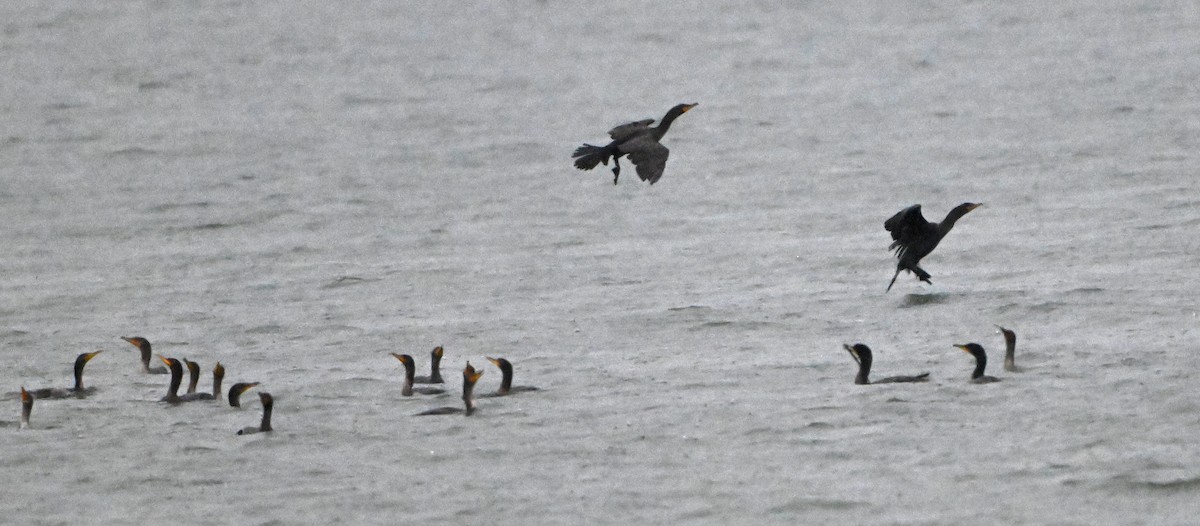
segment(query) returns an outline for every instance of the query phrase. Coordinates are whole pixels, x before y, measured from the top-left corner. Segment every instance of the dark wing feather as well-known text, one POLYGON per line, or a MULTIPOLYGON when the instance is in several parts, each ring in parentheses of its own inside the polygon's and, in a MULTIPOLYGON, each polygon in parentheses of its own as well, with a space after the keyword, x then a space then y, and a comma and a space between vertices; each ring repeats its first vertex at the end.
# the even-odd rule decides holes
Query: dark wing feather
POLYGON ((894 242, 889 246, 889 250, 896 249, 897 257, 903 258, 905 252, 923 237, 930 225, 921 212, 921 205, 913 205, 900 211, 884 223, 885 229, 890 232, 894 242))
POLYGON ((669 154, 669 149, 656 141, 650 135, 636 138, 619 146, 622 151, 626 152, 631 162, 636 166, 638 174, 641 180, 648 181, 653 184, 662 176, 669 154))
POLYGON ((654 119, 645 119, 645 120, 627 123, 616 127, 609 131, 609 135, 614 141, 621 142, 629 139, 633 136, 649 128, 655 121, 654 119))

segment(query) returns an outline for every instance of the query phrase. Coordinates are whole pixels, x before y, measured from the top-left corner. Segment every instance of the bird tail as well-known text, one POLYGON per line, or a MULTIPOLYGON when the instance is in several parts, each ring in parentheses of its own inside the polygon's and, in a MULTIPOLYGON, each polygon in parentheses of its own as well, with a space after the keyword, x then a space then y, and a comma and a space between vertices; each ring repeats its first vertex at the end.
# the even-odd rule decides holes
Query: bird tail
POLYGON ((902 267, 898 266, 894 275, 886 290, 885 289, 885 293, 889 291, 890 291, 902 269, 902 267))
POLYGON ((590 170, 602 163, 607 165, 610 155, 606 148, 587 144, 582 144, 572 155, 575 159, 575 167, 581 170, 590 170))

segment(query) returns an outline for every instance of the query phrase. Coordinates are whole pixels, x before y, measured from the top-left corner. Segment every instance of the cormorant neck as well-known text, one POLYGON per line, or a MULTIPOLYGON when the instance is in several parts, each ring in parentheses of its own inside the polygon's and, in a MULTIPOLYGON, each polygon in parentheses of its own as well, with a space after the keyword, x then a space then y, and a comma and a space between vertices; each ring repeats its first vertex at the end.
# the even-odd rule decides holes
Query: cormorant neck
POLYGON ((980 353, 974 355, 976 359, 976 366, 972 374, 972 379, 976 379, 984 376, 984 373, 987 362, 987 358, 985 354, 980 353))
POLYGON ((20 424, 20 429, 24 429, 28 428, 33 404, 33 396, 25 396, 22 401, 22 408, 20 424))
POLYGON ((1014 332, 1005 330, 1004 333, 1006 344, 1006 352, 1004 365, 1006 370, 1012 370, 1015 366, 1015 352, 1016 336, 1014 332))
POLYGON ((938 226, 939 232, 943 236, 950 231, 958 220, 971 210, 971 208, 960 205, 950 210, 945 218, 938 226))
POLYGON ((675 119, 684 113, 676 107, 668 111, 664 116, 658 125, 652 130, 656 139, 661 139, 669 129, 675 119))
POLYGON ((511 366, 501 368, 502 376, 502 382, 497 392, 501 394, 506 394, 510 391, 513 375, 513 371, 511 366))
POLYGON ((221 391, 223 380, 223 374, 214 373, 213 382, 213 390, 212 392, 214 400, 220 400, 221 395, 221 391))
POLYGON ((413 393, 413 387, 415 375, 415 366, 410 362, 404 362, 405 372, 405 376, 401 394, 404 396, 411 396, 413 393))
POLYGON ((74 367, 74 386, 72 391, 79 392, 84 390, 83 371, 87 361, 82 355, 81 357, 76 360, 74 367))
POLYGON ((187 394, 195 393, 197 388, 200 374, 199 366, 194 364, 194 362, 189 362, 188 368, 189 372, 189 382, 187 390, 187 394))
POLYGON ((431 353, 431 370, 430 381, 436 383, 442 383, 443 381, 440 371, 440 362, 442 357, 441 353, 435 352, 431 353))
POLYGON ((855 379, 855 385, 866 385, 870 384, 869 379, 870 365, 870 361, 863 361, 859 367, 859 371, 855 379))
POLYGON ((144 345, 139 345, 139 349, 144 372, 150 372, 150 363, 152 355, 151 348, 148 344, 144 345))
POLYGON ((476 408, 476 404, 473 395, 473 391, 475 386, 475 382, 466 383, 464 382, 462 399, 463 399, 465 406, 464 412, 466 416, 472 415, 476 408))
POLYGON ((182 369, 177 363, 171 365, 171 379, 166 399, 170 402, 178 400, 178 391, 182 382, 182 369))
POLYGON ((272 431, 271 422, 271 416, 273 408, 273 401, 263 405, 263 411, 260 429, 260 431, 265 432, 272 431))

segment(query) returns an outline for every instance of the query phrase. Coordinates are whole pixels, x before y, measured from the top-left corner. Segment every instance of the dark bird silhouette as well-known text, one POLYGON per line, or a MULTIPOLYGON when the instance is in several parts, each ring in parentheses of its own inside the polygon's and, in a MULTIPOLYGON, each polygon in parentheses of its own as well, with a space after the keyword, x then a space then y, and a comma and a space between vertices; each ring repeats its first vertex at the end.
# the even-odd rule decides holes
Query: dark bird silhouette
POLYGON ((401 362, 405 370, 404 381, 401 392, 401 396, 412 396, 414 393, 427 395, 440 394, 446 392, 442 389, 429 387, 415 388, 413 387, 415 371, 415 364, 413 359, 410 355, 404 354, 390 353, 401 362))
POLYGON ((636 167, 639 178, 653 184, 662 176, 669 154, 669 149, 659 143, 675 119, 697 105, 698 103, 676 105, 667 112, 658 126, 651 127, 655 119, 647 119, 620 125, 609 131, 612 142, 605 146, 585 144, 576 149, 573 155, 576 167, 581 170, 590 170, 602 163, 606 165, 611 157, 613 161, 614 185, 618 182, 620 171, 619 158, 628 154, 629 159, 636 167))
POLYGON ((1006 343, 1006 351, 1004 363, 1004 370, 1011 372, 1021 372, 1023 369, 1015 365, 1016 334, 1012 330, 996 325, 1003 335, 1006 343))
POLYGON ((495 397, 506 396, 520 392, 536 391, 540 389, 533 386, 512 386, 513 372, 513 368, 511 362, 504 358, 497 358, 487 357, 487 360, 500 369, 502 374, 501 384, 499 388, 493 393, 481 395, 483 397, 495 397))
POLYGON ((181 396, 178 392, 182 383, 183 375, 183 366, 179 360, 174 358, 166 358, 160 356, 160 360, 166 365, 171 372, 171 378, 168 389, 168 394, 159 401, 174 405, 187 402, 206 400, 214 400, 213 396, 206 393, 188 393, 181 396))
POLYGON ((242 435, 253 434, 263 432, 269 432, 273 431, 271 423, 271 417, 273 409, 273 398, 271 394, 266 392, 260 392, 259 395, 263 411, 261 419, 260 426, 248 426, 238 431, 236 435, 242 435))
POLYGON ((869 376, 873 361, 873 357, 871 349, 863 343, 857 343, 852 346, 843 343, 844 347, 859 365, 859 370, 855 380, 855 384, 860 385, 887 383, 924 382, 928 381, 929 377, 929 372, 923 372, 917 375, 907 376, 894 376, 870 381, 869 376))
POLYGON ((971 383, 989 383, 1001 381, 999 378, 988 376, 984 374, 987 362, 987 357, 984 348, 980 345, 976 343, 970 343, 966 344, 955 344, 954 346, 973 356, 976 361, 976 366, 972 374, 971 383))
POLYGON ((146 374, 168 374, 169 372, 165 367, 151 367, 150 365, 152 354, 152 347, 150 342, 144 337, 121 337, 121 339, 139 348, 142 367, 142 372, 146 374))
POLYGON ((205 400, 218 401, 221 396, 221 389, 225 372, 223 365, 217 362, 213 370, 213 384, 212 393, 199 393, 195 391, 199 380, 200 372, 200 367, 198 363, 189 360, 185 358, 184 362, 190 374, 189 385, 187 393, 179 396, 182 401, 205 400))
POLYGON ((83 375, 86 364, 103 351, 97 351, 90 353, 83 353, 78 355, 74 363, 74 383, 72 387, 68 388, 43 388, 31 390, 27 392, 35 399, 53 399, 76 398, 84 398, 93 393, 95 388, 86 388, 84 385, 83 375))
POLYGON ((889 246, 889 250, 894 250, 899 260, 896 271, 887 289, 889 292, 901 271, 906 270, 916 274, 920 280, 931 284, 930 275, 918 266, 921 259, 931 253, 960 218, 982 204, 964 203, 952 209, 941 223, 931 223, 924 218, 921 211, 921 205, 913 205, 900 211, 884 223, 885 229, 891 233, 893 243, 889 246))
POLYGON ((438 384, 445 383, 440 373, 440 362, 444 353, 443 347, 437 345, 431 352, 431 374, 428 376, 414 376, 413 383, 419 384, 438 384))
POLYGON ((468 362, 463 371, 463 376, 462 399, 464 403, 464 407, 455 407, 447 406, 430 409, 416 414, 418 416, 445 415, 462 413, 466 416, 470 416, 475 412, 477 408, 473 393, 476 384, 479 378, 483 375, 483 371, 476 371, 474 367, 468 362))

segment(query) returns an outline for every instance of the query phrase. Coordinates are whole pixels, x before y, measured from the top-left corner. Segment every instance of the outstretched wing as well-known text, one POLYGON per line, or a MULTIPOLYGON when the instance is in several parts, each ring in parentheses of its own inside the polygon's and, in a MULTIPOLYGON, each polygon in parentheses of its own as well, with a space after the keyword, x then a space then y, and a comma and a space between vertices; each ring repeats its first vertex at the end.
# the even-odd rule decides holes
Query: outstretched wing
POLYGON ((923 237, 931 224, 923 217, 920 204, 905 208, 886 221, 883 226, 889 231, 894 242, 889 246, 889 250, 896 250, 897 257, 903 258, 905 252, 923 237))
POLYGON ((653 184, 662 176, 669 154, 669 149, 656 141, 649 134, 621 144, 620 150, 627 153, 629 159, 636 167, 639 178, 644 181, 648 181, 653 184))
POLYGON ((627 123, 616 127, 609 131, 609 135, 614 141, 621 142, 629 139, 640 132, 645 130, 656 121, 653 119, 645 119, 645 120, 627 123))

